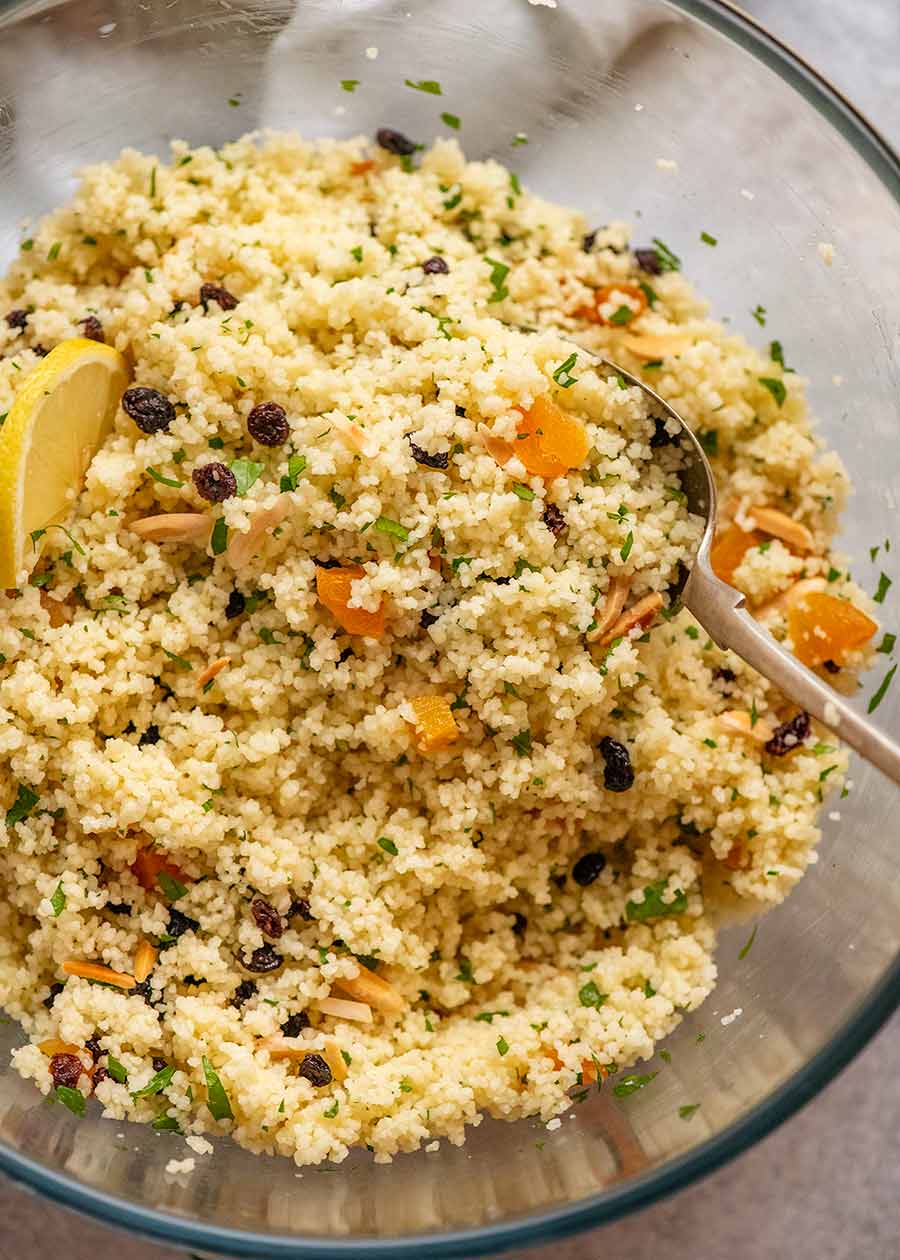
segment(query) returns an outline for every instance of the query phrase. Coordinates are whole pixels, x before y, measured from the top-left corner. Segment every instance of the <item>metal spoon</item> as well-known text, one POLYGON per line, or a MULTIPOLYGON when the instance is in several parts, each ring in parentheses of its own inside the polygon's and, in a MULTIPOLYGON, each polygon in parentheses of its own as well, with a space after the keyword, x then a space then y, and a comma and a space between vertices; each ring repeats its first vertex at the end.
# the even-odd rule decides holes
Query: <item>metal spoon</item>
POLYGON ((682 417, 647 384, 612 361, 579 348, 579 352, 641 390, 652 401, 654 412, 675 421, 680 431, 680 448, 686 460, 680 478, 690 512, 704 517, 706 522, 700 546, 679 593, 681 601, 720 648, 731 650, 792 700, 895 782, 900 784, 900 746, 859 715, 850 704, 778 643, 746 610, 744 595, 717 577, 711 566, 710 553, 716 529, 717 498, 714 476, 703 448, 682 417))

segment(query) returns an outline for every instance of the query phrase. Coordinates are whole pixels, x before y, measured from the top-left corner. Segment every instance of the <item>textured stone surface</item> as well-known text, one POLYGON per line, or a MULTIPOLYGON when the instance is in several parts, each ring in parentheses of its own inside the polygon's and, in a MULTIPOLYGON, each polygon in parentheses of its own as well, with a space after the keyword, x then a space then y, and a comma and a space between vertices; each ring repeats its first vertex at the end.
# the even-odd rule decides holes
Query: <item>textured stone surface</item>
MULTIPOLYGON (((554 1248, 558 1260, 591 1260, 606 1254, 621 1260, 770 1260, 781 1255, 795 1260, 885 1260, 900 1253, 900 1074, 895 1070, 900 1049, 900 1016, 894 1018, 863 1054, 810 1106, 755 1148, 708 1179, 638 1215, 554 1248)), ((895 145, 900 145, 900 0, 743 0, 743 7, 801 53, 862 109, 895 145)), ((178 1253, 129 1238, 40 1202, 9 1183, 0 1183, 0 1260, 38 1260, 62 1254, 69 1260, 118 1260, 125 1250, 130 1260, 173 1260, 178 1253)), ((532 1250, 522 1255, 541 1260, 551 1253, 532 1250)))

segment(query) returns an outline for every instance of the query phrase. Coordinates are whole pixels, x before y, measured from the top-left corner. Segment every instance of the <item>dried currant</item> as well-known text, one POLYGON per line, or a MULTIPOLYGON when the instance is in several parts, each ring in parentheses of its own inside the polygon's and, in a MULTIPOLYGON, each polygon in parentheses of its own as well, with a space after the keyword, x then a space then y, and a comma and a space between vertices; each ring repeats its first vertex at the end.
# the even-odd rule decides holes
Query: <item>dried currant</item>
POLYGON ((270 903, 263 898, 255 897, 251 904, 251 914, 257 926, 264 935, 273 939, 279 939, 284 933, 284 922, 281 916, 270 903))
POLYGON ((231 999, 230 1004, 234 1008, 239 1009, 258 992, 258 987, 255 981, 245 979, 238 984, 231 999))
POLYGON ((445 259, 439 256, 433 256, 423 262, 422 269, 425 274, 449 274, 449 267, 445 259))
POLYGON ((214 461, 195 468, 192 473, 192 482, 199 495, 208 502, 219 503, 237 494, 237 481, 235 475, 224 463, 214 461))
POLYGON ((138 739, 138 747, 141 748, 154 745, 160 741, 161 737, 159 727, 155 724, 150 724, 138 739))
POLYGON ((298 1069, 299 1075, 303 1077, 316 1087, 322 1087, 331 1083, 333 1078, 331 1070, 325 1059, 320 1054, 309 1054, 301 1062, 298 1069))
POLYGON ((647 247, 645 248, 639 248, 634 250, 634 258, 639 268, 645 272, 652 275, 661 275, 662 269, 658 252, 655 247, 647 247))
POLYGON ((101 322, 97 316, 91 314, 79 321, 83 334, 84 338, 105 344, 105 334, 103 326, 101 322))
POLYGON ((607 860, 604 854, 598 851, 592 851, 581 856, 574 865, 572 871, 572 877, 576 884, 583 887, 589 886, 597 879, 607 865, 607 860))
POLYGON ((133 387, 125 391, 122 398, 122 407, 143 433, 150 435, 168 430, 176 417, 175 407, 160 391, 147 387, 133 387))
POLYGON ((276 447, 284 444, 290 436, 290 429, 285 410, 279 403, 267 401, 254 406, 247 418, 247 429, 251 436, 260 444, 270 447, 276 447))
POLYGON ((166 929, 166 936, 177 939, 189 931, 195 931, 199 929, 199 922, 172 906, 169 914, 169 918, 166 929))
POLYGON ((76 1055, 68 1053, 54 1054, 50 1061, 50 1072, 54 1085, 67 1087, 72 1089, 77 1088, 79 1078, 85 1070, 84 1066, 81 1061, 76 1055))
POLYGON ((399 156, 411 156, 418 147, 416 143, 398 131, 387 128, 381 128, 376 133, 376 141, 381 148, 399 156))
POLYGON ((238 305, 238 299, 223 287, 210 283, 204 283, 200 289, 200 302, 205 308, 214 301, 222 311, 230 311, 238 305))
POLYGON ((8 312, 5 317, 5 321, 10 329, 24 330, 27 323, 29 313, 26 309, 17 308, 8 312))
POLYGON ((414 461, 429 468, 440 470, 446 470, 449 465, 450 451, 429 453, 415 443, 409 434, 406 434, 414 461))
POLYGON ((559 537, 567 528, 567 523, 565 517, 559 507, 549 502, 545 507, 542 516, 543 522, 548 529, 555 537, 559 537))
POLYGON ((282 1033, 285 1037, 292 1038, 298 1037, 303 1030, 308 1027, 310 1023, 308 1018, 304 1012, 299 1012, 291 1015, 281 1024, 280 1029, 282 1033))
POLYGON ((296 898, 291 901, 287 914, 288 919, 298 917, 305 921, 312 921, 313 917, 311 910, 309 901, 304 898, 296 898))
POLYGON ((239 590, 235 588, 229 594, 228 600, 225 609, 225 615, 227 619, 233 619, 239 616, 244 612, 246 604, 246 600, 244 595, 239 590))
POLYGON ((771 739, 765 743, 765 751, 773 756, 781 757, 794 750, 808 737, 811 728, 809 712, 801 711, 791 719, 783 723, 776 728, 771 739))
POLYGON ((609 737, 604 737, 600 742, 599 748, 605 762, 604 779, 604 787, 608 790, 616 792, 625 792, 633 786, 635 775, 628 750, 623 744, 609 737))
POLYGON ((240 961, 242 966, 248 971, 258 974, 268 974, 278 970, 283 964, 283 957, 279 954, 269 945, 264 945, 253 950, 249 957, 241 956, 240 961))

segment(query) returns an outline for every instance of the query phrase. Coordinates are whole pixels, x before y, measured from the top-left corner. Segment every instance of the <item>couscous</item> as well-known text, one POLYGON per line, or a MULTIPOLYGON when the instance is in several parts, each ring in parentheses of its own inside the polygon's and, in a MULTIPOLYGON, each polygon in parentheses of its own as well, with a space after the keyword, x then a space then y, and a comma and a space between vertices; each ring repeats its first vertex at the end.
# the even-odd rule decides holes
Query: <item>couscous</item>
POLYGON ((720 480, 724 511, 715 564, 777 633, 839 684, 860 662, 874 627, 866 597, 827 554, 848 483, 840 461, 814 438, 801 382, 775 341, 762 353, 710 320, 663 240, 631 243, 624 224, 591 230, 579 214, 534 196, 496 162, 467 162, 453 141, 424 150, 386 129, 373 140, 306 142, 290 134, 246 138, 217 151, 174 144, 170 165, 132 151, 87 171, 73 201, 41 222, 0 285, 0 415, 48 349, 74 336, 106 342, 124 354, 132 379, 65 524, 39 532, 16 586, 0 597, 0 873, 0 1001, 31 1039, 13 1055, 19 1072, 78 1112, 86 1106, 188 1135, 228 1133, 246 1147, 317 1163, 365 1144, 382 1160, 444 1137, 457 1144, 482 1115, 553 1118, 573 1104, 573 1089, 636 1065, 713 989, 716 915, 730 899, 760 908, 780 901, 813 860, 821 798, 841 777, 845 757, 746 665, 716 647, 672 595, 702 531, 678 487, 679 449, 640 391, 595 368, 570 340, 603 352, 654 384, 698 429, 720 480), (861 617, 852 643, 829 629, 830 599, 861 617))

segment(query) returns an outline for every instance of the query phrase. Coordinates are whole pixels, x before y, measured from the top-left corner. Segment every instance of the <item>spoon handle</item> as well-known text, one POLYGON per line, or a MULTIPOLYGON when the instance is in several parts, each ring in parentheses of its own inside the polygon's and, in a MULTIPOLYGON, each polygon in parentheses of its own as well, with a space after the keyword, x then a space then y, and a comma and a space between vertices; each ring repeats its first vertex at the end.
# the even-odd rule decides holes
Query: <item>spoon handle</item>
POLYGON ((743 596, 718 578, 701 555, 691 572, 682 595, 683 602, 720 648, 730 649, 780 689, 782 693, 800 706, 896 783, 900 784, 900 746, 885 735, 776 641, 745 609, 743 596))

